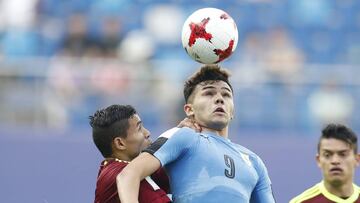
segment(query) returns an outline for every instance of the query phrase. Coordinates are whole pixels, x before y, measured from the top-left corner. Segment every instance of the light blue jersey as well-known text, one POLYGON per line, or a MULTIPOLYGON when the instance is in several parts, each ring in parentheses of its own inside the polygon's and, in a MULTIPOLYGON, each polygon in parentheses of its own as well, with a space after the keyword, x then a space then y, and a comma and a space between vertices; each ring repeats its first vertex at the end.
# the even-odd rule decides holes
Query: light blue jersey
POLYGON ((249 202, 254 203, 271 203, 275 202, 272 194, 271 183, 265 166, 260 158, 255 154, 249 150, 226 139, 213 133, 206 132, 198 133, 191 129, 187 128, 172 128, 164 133, 148 148, 144 151, 151 153, 158 159, 165 168, 170 178, 170 184, 174 202, 177 203, 245 203, 249 202))

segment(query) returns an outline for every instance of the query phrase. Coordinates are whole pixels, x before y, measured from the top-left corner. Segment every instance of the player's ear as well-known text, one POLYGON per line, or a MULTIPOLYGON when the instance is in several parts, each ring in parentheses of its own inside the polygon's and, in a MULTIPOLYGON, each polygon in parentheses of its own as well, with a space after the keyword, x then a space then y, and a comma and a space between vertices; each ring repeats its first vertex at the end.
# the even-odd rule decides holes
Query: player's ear
POLYGON ((319 168, 321 168, 320 163, 320 155, 318 153, 316 156, 316 161, 319 168))
POLYGON ((187 103, 187 104, 184 105, 184 111, 188 117, 190 117, 194 116, 194 114, 192 104, 187 103))
POLYGON ((124 139, 125 138, 119 137, 115 137, 113 141, 113 147, 118 150, 126 150, 126 143, 124 139))

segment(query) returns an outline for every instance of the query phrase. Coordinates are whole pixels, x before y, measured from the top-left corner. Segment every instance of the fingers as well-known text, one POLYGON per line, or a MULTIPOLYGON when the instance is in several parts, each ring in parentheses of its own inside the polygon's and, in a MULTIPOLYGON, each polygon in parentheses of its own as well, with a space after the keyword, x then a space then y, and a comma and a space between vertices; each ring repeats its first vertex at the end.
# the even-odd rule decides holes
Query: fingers
POLYGON ((184 118, 178 125, 177 127, 182 128, 183 127, 187 127, 192 128, 193 127, 193 123, 191 119, 187 118, 184 118))
POLYGON ((202 130, 201 126, 192 119, 188 118, 184 118, 177 126, 178 128, 187 127, 192 129, 196 131, 197 132, 201 132, 202 130))
POLYGON ((195 131, 197 132, 201 132, 202 130, 201 126, 197 123, 194 121, 193 123, 195 127, 195 131))

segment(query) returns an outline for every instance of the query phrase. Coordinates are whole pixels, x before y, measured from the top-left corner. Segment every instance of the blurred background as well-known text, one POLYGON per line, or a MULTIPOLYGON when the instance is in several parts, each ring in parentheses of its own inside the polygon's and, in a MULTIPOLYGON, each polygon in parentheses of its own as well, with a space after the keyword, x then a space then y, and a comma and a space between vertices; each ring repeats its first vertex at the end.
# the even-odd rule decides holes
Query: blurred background
MULTIPOLYGON (((0 0, 0 161, 0 190, 1 202, 12 203, 24 202, 35 203, 52 203, 61 202, 76 203, 93 201, 97 172, 102 157, 93 144, 88 117, 98 109, 113 104, 131 104, 136 107, 145 125, 151 132, 154 139, 163 131, 175 125, 184 118, 182 90, 184 80, 199 68, 200 64, 192 60, 184 51, 181 44, 181 29, 186 17, 199 8, 212 7, 223 9, 233 17, 237 24, 239 32, 239 44, 233 55, 221 65, 231 71, 235 97, 236 115, 231 125, 230 139, 254 151, 262 157, 268 168, 277 202, 285 202, 322 179, 315 162, 316 147, 321 128, 328 122, 343 122, 360 134, 360 66, 360 0, 242 0, 226 1, 204 0, 200 1, 178 0, 0 0)), ((360 184, 358 175, 355 183, 360 184)))

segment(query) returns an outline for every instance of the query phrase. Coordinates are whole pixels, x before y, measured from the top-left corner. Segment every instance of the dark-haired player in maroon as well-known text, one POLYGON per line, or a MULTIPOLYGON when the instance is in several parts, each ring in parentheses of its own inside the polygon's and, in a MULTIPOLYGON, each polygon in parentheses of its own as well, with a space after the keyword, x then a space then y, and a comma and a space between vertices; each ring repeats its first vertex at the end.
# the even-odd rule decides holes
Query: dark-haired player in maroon
POLYGON ((314 186, 306 190, 302 193, 291 200, 290 203, 360 203, 360 187, 355 184, 354 180, 356 168, 360 165, 360 154, 358 153, 357 136, 350 128, 342 124, 329 124, 323 129, 318 145, 318 153, 316 157, 318 167, 321 169, 323 177, 322 181, 314 186))
MULTIPOLYGON (((93 141, 105 159, 101 163, 96 184, 95 197, 94 203, 120 203, 117 187, 127 187, 123 185, 117 185, 116 180, 117 176, 129 162, 139 155, 142 150, 150 144, 150 134, 148 130, 143 127, 141 120, 135 109, 129 105, 113 105, 106 108, 96 111, 93 116, 90 116, 90 123, 92 130, 93 141)), ((161 169, 150 176, 141 181, 138 199, 139 203, 167 203, 171 201, 167 194, 170 193, 168 178, 164 170, 161 169)), ((179 127, 185 126, 195 128, 195 124, 188 119, 184 119, 179 125, 179 127)))

